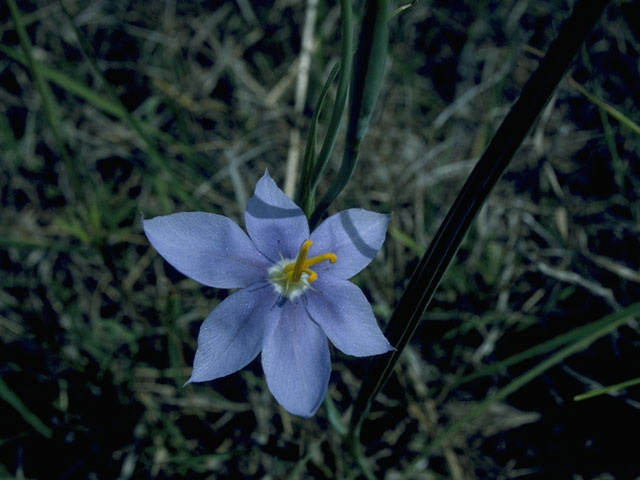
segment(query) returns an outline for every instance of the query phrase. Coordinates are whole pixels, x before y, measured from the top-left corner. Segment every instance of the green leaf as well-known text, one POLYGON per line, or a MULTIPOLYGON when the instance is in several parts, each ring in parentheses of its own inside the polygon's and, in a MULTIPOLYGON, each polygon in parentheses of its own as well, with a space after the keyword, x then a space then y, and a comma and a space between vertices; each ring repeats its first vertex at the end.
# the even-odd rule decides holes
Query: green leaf
POLYGON ((318 121, 330 86, 338 72, 338 64, 332 70, 320 94, 309 130, 301 174, 300 187, 298 190, 299 202, 308 218, 313 207, 314 191, 312 173, 316 164, 317 154, 316 155, 318 121))
MULTIPOLYGON (((345 106, 352 72, 353 56, 353 32, 352 9, 350 0, 340 0, 341 10, 341 27, 342 31, 341 54, 341 60, 339 69, 340 75, 334 105, 323 144, 316 163, 311 174, 311 196, 315 196, 315 190, 324 171, 331 155, 334 147, 345 106)), ((308 209, 312 211, 312 206, 308 209)))

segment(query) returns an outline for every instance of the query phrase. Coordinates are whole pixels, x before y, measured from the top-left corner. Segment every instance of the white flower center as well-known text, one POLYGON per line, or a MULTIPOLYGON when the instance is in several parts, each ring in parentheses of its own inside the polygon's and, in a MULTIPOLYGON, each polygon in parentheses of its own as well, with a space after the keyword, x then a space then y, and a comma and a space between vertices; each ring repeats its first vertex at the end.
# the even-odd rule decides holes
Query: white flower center
POLYGON ((334 264, 337 260, 337 256, 331 252, 309 258, 307 258, 308 252, 313 243, 309 238, 302 244, 295 260, 283 259, 268 269, 268 279, 274 287, 278 294, 282 295, 291 300, 297 297, 310 287, 313 282, 317 279, 317 273, 310 269, 310 267, 319 263, 326 261, 334 264))

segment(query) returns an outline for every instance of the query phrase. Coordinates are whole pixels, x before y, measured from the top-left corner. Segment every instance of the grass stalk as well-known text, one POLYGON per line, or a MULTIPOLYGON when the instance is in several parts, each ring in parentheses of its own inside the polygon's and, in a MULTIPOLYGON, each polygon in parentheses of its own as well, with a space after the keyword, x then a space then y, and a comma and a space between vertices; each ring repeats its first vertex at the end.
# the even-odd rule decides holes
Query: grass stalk
POLYGON ((577 4, 572 14, 564 23, 557 38, 552 44, 538 68, 524 86, 520 97, 509 112, 467 180, 415 271, 391 318, 386 333, 387 339, 397 348, 393 352, 375 357, 372 361, 355 402, 350 428, 358 439, 363 421, 367 416, 375 397, 387 381, 405 347, 415 332, 422 316, 479 209, 508 165, 519 146, 560 81, 578 49, 608 3, 607 0, 583 0, 577 4))
POLYGON ((365 7, 365 12, 361 27, 357 53, 355 61, 351 89, 349 115, 346 138, 346 142, 341 167, 335 179, 315 209, 310 219, 310 224, 312 228, 317 225, 329 206, 346 186, 352 175, 356 165, 362 140, 368 128, 369 122, 375 106, 382 82, 388 45, 388 21, 390 13, 390 0, 368 0, 365 7))

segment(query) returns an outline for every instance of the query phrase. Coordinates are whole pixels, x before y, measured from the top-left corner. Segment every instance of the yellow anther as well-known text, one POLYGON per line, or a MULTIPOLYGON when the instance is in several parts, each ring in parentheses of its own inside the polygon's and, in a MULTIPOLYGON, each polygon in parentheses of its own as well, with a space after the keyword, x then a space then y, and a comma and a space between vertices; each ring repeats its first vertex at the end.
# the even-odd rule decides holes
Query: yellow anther
POLYGON ((305 262, 305 267, 309 267, 315 265, 324 261, 328 261, 333 264, 337 261, 337 256, 333 253, 327 253, 310 258, 305 262))
POLYGON ((337 262, 337 256, 333 253, 330 252, 309 258, 307 258, 308 252, 313 243, 309 238, 308 240, 304 241, 297 255, 295 263, 286 264, 283 270, 288 276, 290 282, 298 283, 300 280, 302 272, 309 274, 308 282, 311 283, 317 279, 317 273, 311 270, 309 267, 328 260, 331 264, 337 262))
POLYGON ((317 278, 318 277, 317 273, 307 268, 306 267, 303 271, 309 275, 308 280, 309 283, 313 283, 317 278))

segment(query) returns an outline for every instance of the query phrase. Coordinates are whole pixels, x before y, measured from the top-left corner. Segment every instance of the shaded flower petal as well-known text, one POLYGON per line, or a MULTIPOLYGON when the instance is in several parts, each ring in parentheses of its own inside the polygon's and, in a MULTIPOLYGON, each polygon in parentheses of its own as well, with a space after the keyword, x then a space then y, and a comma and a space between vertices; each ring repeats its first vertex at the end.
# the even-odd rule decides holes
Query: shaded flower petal
POLYGON ((262 363, 269 389, 280 404, 290 413, 308 418, 314 414, 326 394, 330 373, 331 364, 327 339, 320 327, 310 320, 301 302, 288 301, 282 306, 280 319, 271 326, 263 344, 262 363))
POLYGON ((325 271, 337 277, 347 279, 352 277, 366 267, 376 255, 384 242, 387 226, 391 216, 361 209, 347 209, 329 217, 318 226, 311 235, 311 239, 314 243, 309 252, 310 256, 331 252, 337 254, 337 260, 336 264, 323 263, 314 269, 319 273, 325 271))
POLYGON ((270 285, 265 282, 247 287, 232 294, 223 301, 207 316, 200 329, 192 376, 187 383, 207 381, 228 375, 244 367, 252 361, 260 352, 267 323, 265 315, 265 305, 277 302, 277 296, 270 285))
POLYGON ((328 275, 323 275, 313 284, 313 288, 307 292, 307 302, 306 309, 310 316, 323 330, 335 347, 347 354, 355 356, 365 356, 381 354, 393 349, 381 331, 374 316, 370 305, 360 288, 349 281, 328 275))
POLYGON ((143 228, 150 242, 163 258, 183 274, 205 285, 221 288, 234 288, 243 287, 260 280, 264 279, 270 263, 257 249, 242 229, 231 220, 221 215, 199 212, 185 212, 143 220, 143 228))
POLYGON ((301 209, 279 189, 266 171, 256 185, 254 196, 248 201, 245 212, 245 220, 248 233, 258 249, 274 263, 280 260, 281 256, 288 259, 295 258, 302 243, 309 238, 309 229, 307 220, 301 209))

